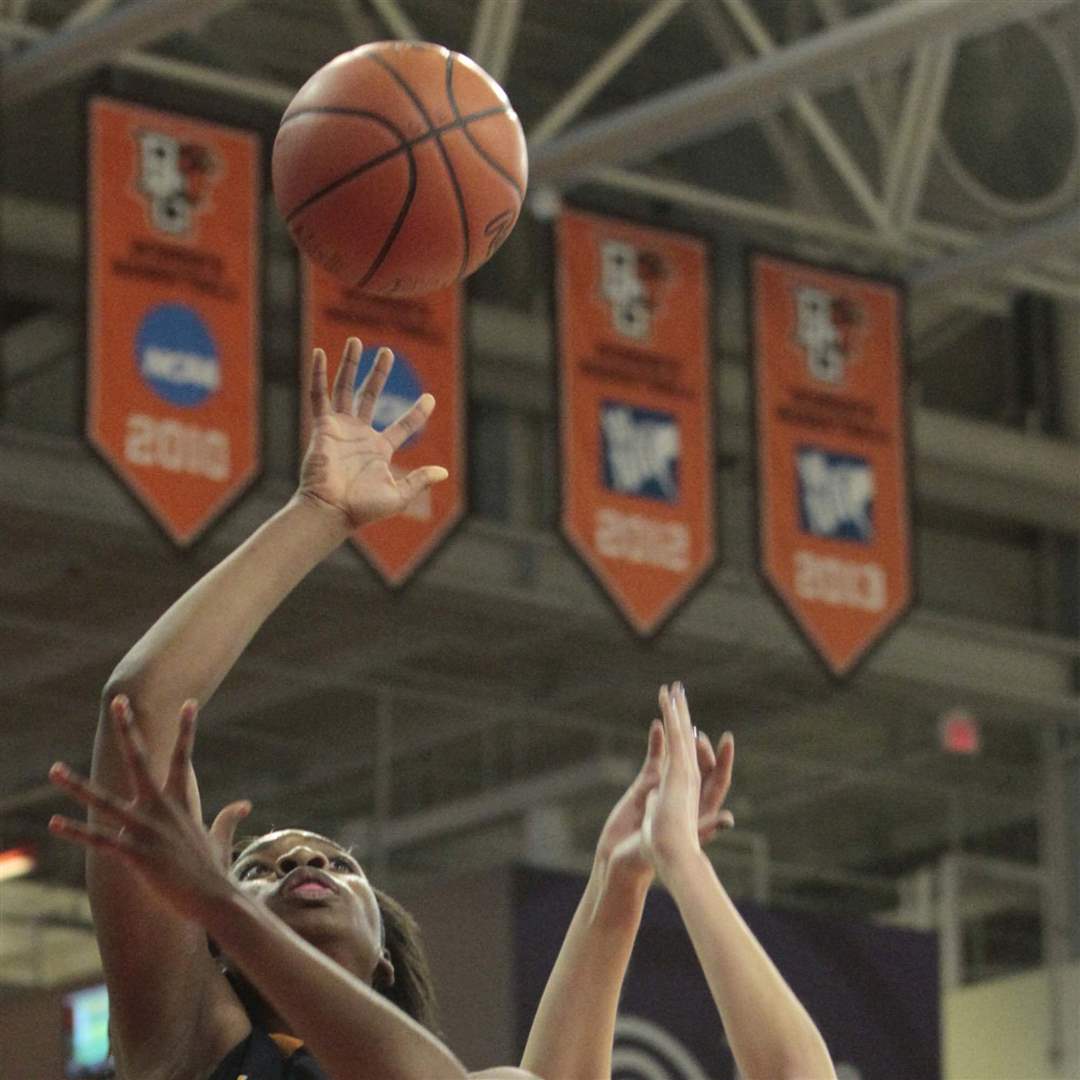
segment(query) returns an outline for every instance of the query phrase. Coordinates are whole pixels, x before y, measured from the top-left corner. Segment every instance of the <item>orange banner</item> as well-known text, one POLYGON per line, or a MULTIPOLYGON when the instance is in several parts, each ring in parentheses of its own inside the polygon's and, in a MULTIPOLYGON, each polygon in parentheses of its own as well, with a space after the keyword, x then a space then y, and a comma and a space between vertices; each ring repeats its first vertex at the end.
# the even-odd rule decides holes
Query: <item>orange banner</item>
POLYGON ((256 135, 187 117, 97 97, 89 109, 87 438, 170 538, 179 546, 189 546, 250 484, 261 469, 259 318, 260 148, 256 135))
POLYGON ((711 567, 715 555, 713 449, 709 327, 710 296, 704 243, 692 237, 570 211, 557 223, 562 497, 561 525, 565 536, 639 635, 654 635, 711 567))
MULTIPOLYGON (((316 345, 326 350, 328 360, 328 376, 331 386, 348 336, 357 336, 365 347, 356 380, 357 386, 370 370, 377 349, 384 345, 394 350, 394 364, 376 410, 373 426, 382 431, 427 391, 435 395, 437 406, 422 433, 403 445, 394 456, 393 467, 403 475, 420 465, 439 464, 449 469, 449 478, 420 495, 402 514, 357 529, 351 541, 390 587, 400 587, 437 548, 464 514, 466 457, 464 425, 465 402, 464 369, 461 346, 462 298, 459 284, 417 298, 393 299, 370 296, 345 285, 308 260, 302 259, 303 297, 303 365, 316 345)), ((302 395, 301 446, 306 447, 310 418, 306 395, 302 395)))
POLYGON ((757 253, 750 262, 757 432, 759 553, 761 572, 833 676, 846 676, 912 605, 913 587, 908 448, 904 392, 904 295, 892 284, 757 253))

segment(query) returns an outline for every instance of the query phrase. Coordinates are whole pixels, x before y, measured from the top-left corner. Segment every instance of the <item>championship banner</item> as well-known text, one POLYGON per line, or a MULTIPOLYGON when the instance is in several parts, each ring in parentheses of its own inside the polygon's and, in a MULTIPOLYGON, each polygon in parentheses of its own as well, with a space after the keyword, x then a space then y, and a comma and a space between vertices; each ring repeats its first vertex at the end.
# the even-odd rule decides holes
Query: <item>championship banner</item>
MULTIPOLYGON (((775 910, 740 901, 738 911, 820 1031, 843 1080, 896 1080, 900 1077, 933 1080, 940 1076, 940 1005, 937 940, 934 933, 880 926, 854 919, 775 910)), ((667 892, 657 888, 649 893, 619 1002, 610 1075, 621 1080, 737 1080, 736 1066, 716 1006, 677 907, 667 892)), ((584 876, 519 867, 515 868, 512 910, 517 1051, 523 1051, 540 998, 586 883, 584 876)))
POLYGON ((260 145, 254 134, 183 116, 98 97, 89 106, 87 438, 175 545, 187 547, 248 487, 261 469, 259 317, 260 302, 260 145))
POLYGON ((558 320, 560 379, 562 532, 639 635, 652 636, 711 567, 715 554, 712 410, 709 327, 710 304, 705 245, 693 237, 569 211, 558 222, 558 320))
POLYGON ((907 427, 904 394, 904 296, 896 285, 757 253, 751 260, 752 329, 754 342, 757 448, 759 559, 762 573, 833 676, 845 677, 912 605, 913 584, 907 427))
MULTIPOLYGON (((403 445, 393 456, 393 469, 402 476, 420 465, 441 464, 449 470, 449 478, 424 492, 401 514, 361 527, 352 535, 351 541, 390 587, 400 587, 437 548, 464 514, 466 457, 464 425, 465 398, 462 347, 462 299, 459 285, 414 298, 387 298, 367 295, 345 285, 306 258, 302 260, 303 326, 303 366, 307 365, 313 347, 322 347, 327 354, 329 386, 333 382, 348 336, 357 336, 364 345, 356 386, 368 375, 378 348, 385 345, 394 351, 394 363, 376 409, 373 427, 381 431, 407 410, 426 391, 436 396, 436 407, 421 434, 403 445)), ((301 396, 301 452, 305 451, 310 427, 310 407, 305 394, 301 396)))

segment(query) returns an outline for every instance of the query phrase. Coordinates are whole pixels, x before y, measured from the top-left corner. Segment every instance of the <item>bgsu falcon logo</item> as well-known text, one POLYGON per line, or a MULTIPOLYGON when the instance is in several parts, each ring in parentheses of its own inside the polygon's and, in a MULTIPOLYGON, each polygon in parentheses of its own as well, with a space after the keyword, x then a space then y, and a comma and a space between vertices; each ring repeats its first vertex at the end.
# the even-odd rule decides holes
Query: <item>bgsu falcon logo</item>
POLYGON ((148 200, 152 226, 172 236, 184 236, 190 232, 197 212, 205 209, 211 181, 217 171, 215 157, 206 147, 193 143, 184 143, 173 137, 152 131, 139 131, 136 136, 139 147, 138 189, 148 200))
POLYGON ((647 338, 651 330, 653 313, 657 306, 661 287, 670 274, 661 256, 623 241, 606 240, 600 243, 601 267, 601 294, 610 307, 614 329, 621 334, 639 341, 647 338))
POLYGON ((811 287, 796 287, 794 291, 796 310, 796 339, 805 352, 807 368, 813 379, 833 385, 839 385, 844 381, 848 364, 854 359, 857 333, 863 324, 863 312, 859 305, 849 298, 833 295, 822 289, 811 287))

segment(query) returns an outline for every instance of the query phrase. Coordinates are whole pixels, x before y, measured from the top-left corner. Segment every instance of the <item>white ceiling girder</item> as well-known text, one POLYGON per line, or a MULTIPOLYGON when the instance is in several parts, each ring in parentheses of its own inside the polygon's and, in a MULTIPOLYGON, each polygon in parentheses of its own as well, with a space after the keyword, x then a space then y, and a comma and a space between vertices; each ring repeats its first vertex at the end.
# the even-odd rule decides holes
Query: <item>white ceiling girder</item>
MULTIPOLYGON (((889 119, 877 88, 867 76, 857 73, 853 77, 853 88, 863 114, 880 147, 884 147, 890 140, 892 136, 889 119)), ((812 0, 813 4, 827 27, 833 28, 847 21, 851 17, 844 9, 840 0, 812 0)))
MULTIPOLYGON (((869 220, 880 230, 886 230, 889 222, 886 209, 864 173, 823 112, 806 91, 800 90, 791 95, 790 101, 795 112, 816 141, 822 152, 869 220)), ((720 0, 760 56, 771 56, 777 52, 777 47, 767 30, 745 0, 720 0)))
MULTIPOLYGON (((201 65, 143 52, 124 52, 112 58, 111 62, 119 69, 144 74, 190 86, 217 92, 241 99, 251 100, 284 110, 296 93, 296 88, 269 81, 239 76, 201 65)), ((8 20, 0 19, 0 40, 43 42, 50 37, 48 31, 8 20)))
POLYGON ((499 7, 500 18, 495 28, 494 36, 489 48, 485 68, 497 82, 502 83, 506 80, 509 70, 525 0, 501 0, 499 7))
MULTIPOLYGON (((763 135, 773 155, 783 171, 797 202, 804 208, 819 214, 829 213, 830 205, 812 162, 805 150, 801 139, 792 136, 779 115, 764 115, 759 121, 763 135)), ((698 20, 717 54, 730 64, 745 63, 754 55, 737 37, 720 14, 713 0, 692 0, 698 20)))
POLYGON ((0 105, 11 106, 50 89, 112 60, 123 53, 159 39, 176 30, 186 29, 240 1, 238 0, 136 0, 94 21, 54 33, 7 64, 0 76, 0 105))
POLYGON ((969 252, 936 261, 908 273, 908 283, 917 288, 940 287, 958 281, 992 275, 1003 262, 1017 263, 1030 261, 1060 248, 1073 244, 1080 233, 1080 208, 1073 208, 1059 215, 982 243, 978 248, 969 252))
POLYGON ((395 37, 402 40, 422 41, 422 37, 409 17, 402 9, 396 0, 371 0, 371 4, 395 37))
POLYGON ((99 18, 115 6, 116 0, 84 0, 84 2, 66 17, 61 24, 63 29, 71 29, 99 18))
MULTIPOLYGON (((664 200, 725 219, 789 231, 794 235, 815 238, 866 251, 904 256, 911 259, 924 260, 941 253, 945 245, 976 251, 982 238, 977 234, 921 222, 913 223, 910 238, 859 227, 839 220, 754 201, 704 188, 684 182, 612 167, 597 169, 590 179, 610 187, 664 200)), ((1011 286, 1074 302, 1080 300, 1080 266, 1061 267, 1073 280, 1057 278, 1049 274, 1015 266, 1015 258, 998 256, 996 264, 987 268, 987 275, 1002 280, 1011 286)))
POLYGON ((910 84, 889 158, 884 186, 887 211, 891 225, 902 233, 910 226, 921 197, 934 140, 938 134, 940 113, 945 100, 955 52, 955 45, 950 37, 923 45, 916 54, 910 84))
POLYGON ((686 0, 657 0, 581 77, 575 84, 533 127, 528 134, 529 149, 543 145, 561 131, 641 48, 651 39, 684 4, 686 0))
POLYGON ((986 31, 1006 23, 1042 15, 1074 0, 1004 0, 998 3, 970 3, 966 0, 938 0, 934 3, 906 0, 804 39, 753 64, 703 78, 586 124, 532 150, 531 169, 535 181, 558 186, 578 182, 600 166, 644 160, 732 127, 745 120, 773 111, 796 90, 820 90, 848 78, 854 70, 865 71, 892 63, 924 42, 946 35, 965 36, 986 31))
POLYGON ((497 81, 501 83, 505 80, 516 37, 524 0, 480 0, 473 28, 468 55, 497 81))
POLYGON ((357 0, 335 0, 335 5, 347 34, 352 44, 358 46, 374 39, 373 27, 368 17, 361 9, 357 0))

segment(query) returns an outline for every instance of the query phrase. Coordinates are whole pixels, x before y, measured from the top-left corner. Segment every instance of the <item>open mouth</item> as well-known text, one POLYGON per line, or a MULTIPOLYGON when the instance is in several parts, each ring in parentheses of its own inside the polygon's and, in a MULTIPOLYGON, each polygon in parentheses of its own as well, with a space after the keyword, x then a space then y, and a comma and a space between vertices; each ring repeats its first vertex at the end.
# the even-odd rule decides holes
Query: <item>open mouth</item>
POLYGON ((338 893, 337 886, 330 877, 320 870, 310 867, 301 867, 295 869, 283 879, 280 889, 281 895, 308 900, 324 900, 338 893))

